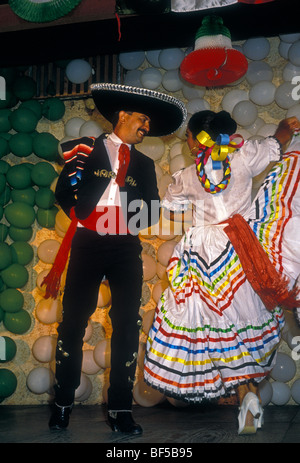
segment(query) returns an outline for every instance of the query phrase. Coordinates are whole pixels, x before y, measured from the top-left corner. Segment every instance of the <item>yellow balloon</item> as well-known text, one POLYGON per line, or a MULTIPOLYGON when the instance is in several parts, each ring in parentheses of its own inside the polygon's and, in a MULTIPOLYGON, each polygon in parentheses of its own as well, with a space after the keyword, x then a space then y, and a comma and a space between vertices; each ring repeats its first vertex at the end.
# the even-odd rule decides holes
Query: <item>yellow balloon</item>
POLYGON ((134 386, 133 391, 133 397, 136 403, 144 407, 152 407, 162 402, 166 397, 159 391, 152 388, 146 384, 143 380, 138 380, 134 386))
POLYGON ((111 362, 111 342, 110 338, 106 338, 106 339, 99 341, 96 345, 94 349, 94 359, 97 364, 103 369, 110 368, 111 362))
POLYGON ((70 218, 68 217, 62 209, 61 209, 57 212, 55 220, 56 224, 60 230, 66 232, 71 222, 70 218))
POLYGON ((47 324, 52 324, 61 321, 62 315, 62 302, 58 299, 54 299, 51 298, 47 299, 43 299, 37 304, 36 311, 36 316, 38 320, 42 323, 47 324))
POLYGON ((45 335, 37 339, 34 343, 32 347, 32 353, 36 360, 43 363, 46 362, 50 362, 54 360, 55 356, 56 347, 57 341, 57 336, 45 335))
POLYGON ((164 266, 167 267, 170 259, 173 253, 174 249, 177 244, 177 242, 173 240, 169 241, 166 241, 160 245, 157 251, 157 258, 160 263, 164 266))
POLYGON ((152 297, 156 304, 157 304, 160 299, 161 296, 164 291, 168 286, 168 281, 163 280, 159 280, 154 286, 152 290, 152 297))
POLYGON ((105 307, 109 305, 111 301, 111 294, 109 285, 107 281, 103 281, 100 285, 99 290, 97 303, 97 307, 105 307))
POLYGON ((142 322, 142 328, 144 333, 147 334, 148 334, 153 322, 154 317, 155 313, 155 309, 150 309, 143 315, 142 322))
POLYGON ((101 367, 95 362, 93 353, 93 349, 85 349, 87 350, 83 350, 82 367, 82 372, 88 375, 93 375, 97 373, 101 370, 101 367))
POLYGON ((143 252, 141 255, 143 263, 143 277, 145 281, 151 280, 156 274, 156 262, 153 257, 143 252))
POLYGON ((56 240, 52 239, 47 239, 41 243, 38 247, 37 253, 40 260, 46 263, 52 264, 54 261, 60 246, 60 242, 56 240))
POLYGON ((166 269, 168 268, 164 266, 159 262, 157 262, 156 267, 156 271, 157 275, 160 279, 161 280, 168 281, 168 277, 166 269))

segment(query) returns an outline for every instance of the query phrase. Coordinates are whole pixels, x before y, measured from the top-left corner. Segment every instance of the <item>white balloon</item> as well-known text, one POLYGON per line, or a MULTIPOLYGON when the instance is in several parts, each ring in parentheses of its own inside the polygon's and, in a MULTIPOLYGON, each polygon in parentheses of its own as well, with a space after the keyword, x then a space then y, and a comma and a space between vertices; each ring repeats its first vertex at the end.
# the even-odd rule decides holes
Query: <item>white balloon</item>
POLYGON ((179 69, 174 69, 176 70, 169 70, 164 73, 162 80, 162 84, 165 89, 169 92, 176 92, 180 90, 182 88, 183 84, 180 78, 179 69))
POLYGON ((300 38, 300 33, 291 33, 287 34, 280 34, 279 37, 283 42, 292 43, 299 40, 300 38))
POLYGON ((159 58, 159 62, 161 67, 166 70, 173 70, 179 68, 182 61, 185 55, 183 51, 181 49, 177 48, 168 48, 170 49, 165 49, 160 51, 159 58))
POLYGON ((272 386, 272 390, 273 390, 271 402, 275 405, 282 405, 286 404, 289 400, 291 396, 291 391, 288 385, 285 383, 277 381, 271 382, 272 386))
POLYGON ((188 113, 193 114, 199 111, 208 110, 210 109, 210 105, 209 104, 205 99, 201 98, 197 98, 190 100, 186 105, 186 109, 188 113))
POLYGON ((86 82, 90 77, 92 73, 92 68, 90 64, 86 61, 82 59, 76 59, 74 60, 73 60, 67 65, 66 70, 66 74, 68 79, 73 83, 78 84, 86 82))
POLYGON ((300 66, 300 40, 294 42, 289 49, 288 54, 289 61, 296 66, 300 66))
POLYGON ((82 372, 88 375, 93 375, 97 373, 101 370, 101 367, 95 362, 94 357, 93 349, 85 349, 87 350, 83 350, 82 365, 82 372))
POLYGON ((160 160, 163 155, 165 151, 165 145, 162 139, 158 137, 145 137, 143 141, 139 144, 138 149, 144 154, 150 158, 155 161, 160 160))
POLYGON ((90 388, 90 379, 83 373, 81 373, 80 382, 79 386, 78 387, 75 391, 75 399, 76 401, 80 401, 81 397, 86 394, 87 390, 91 389, 90 388))
POLYGON ((266 379, 259 383, 258 389, 261 400, 261 403, 262 407, 263 407, 269 404, 271 401, 273 393, 273 391, 271 383, 267 380, 266 379))
POLYGON ((44 367, 37 367, 31 371, 27 377, 26 383, 29 390, 36 394, 42 394, 48 392, 52 387, 54 383, 54 375, 52 371, 48 368, 44 367))
POLYGON ((258 130, 257 135, 262 137, 266 137, 274 135, 275 131, 276 131, 277 125, 272 123, 268 123, 270 124, 265 124, 258 130))
POLYGON ((173 253, 174 249, 177 244, 177 242, 172 240, 171 241, 167 241, 161 244, 158 249, 157 252, 157 258, 160 263, 164 266, 167 267, 169 261, 173 253))
POLYGON ((231 114, 233 109, 236 104, 242 101, 246 101, 249 100, 248 92, 244 90, 236 89, 232 90, 230 90, 223 98, 221 103, 222 107, 223 110, 228 112, 231 114))
POLYGON ((294 116, 298 118, 300 121, 300 104, 295 104, 294 106, 290 107, 287 111, 286 116, 287 118, 290 117, 294 116))
POLYGON ((249 126, 246 126, 245 128, 250 134, 255 135, 258 131, 265 123, 263 119, 259 117, 254 121, 254 123, 249 126))
POLYGON ((143 277, 144 281, 147 281, 153 279, 156 274, 156 262, 154 258, 148 254, 144 252, 142 252, 141 257, 142 257, 143 267, 143 277))
POLYGON ((257 105, 261 105, 265 106, 271 104, 274 100, 275 93, 276 89, 276 87, 272 82, 266 81, 260 81, 253 85, 254 86, 250 89, 249 96, 250 100, 257 105))
POLYGON ((88 322, 87 326, 85 330, 85 334, 83 338, 83 342, 88 342, 91 338, 93 334, 93 329, 92 325, 91 320, 88 320, 88 322))
POLYGON ((164 196, 169 184, 173 182, 172 176, 170 174, 166 173, 160 178, 159 183, 159 194, 162 199, 164 196))
POLYGON ((66 136, 69 137, 74 138, 78 138, 79 136, 80 127, 86 122, 83 118, 77 117, 73 117, 66 122, 64 127, 65 133, 66 136))
POLYGON ((267 63, 263 61, 253 61, 249 63, 248 68, 246 75, 246 79, 250 85, 253 85, 261 81, 271 81, 273 77, 273 71, 271 66, 267 63))
POLYGON ((37 305, 35 310, 36 317, 40 322, 47 325, 55 323, 60 321, 62 316, 62 304, 59 299, 55 299, 48 298, 50 299, 41 299, 37 305))
POLYGON ((153 68, 147 68, 143 70, 140 78, 142 86, 148 89, 152 89, 153 90, 160 86, 160 85, 162 81, 162 75, 159 69, 153 68))
POLYGON ((275 365, 271 372, 271 376, 274 380, 282 382, 287 382, 293 379, 295 375, 296 371, 296 365, 293 359, 288 355, 282 352, 278 352, 275 365))
POLYGON ((194 160, 190 157, 185 155, 179 154, 181 155, 176 156, 172 159, 171 160, 169 164, 170 173, 173 175, 174 173, 191 165, 194 164, 194 160))
POLYGON ((182 142, 176 142, 175 144, 171 146, 169 153, 170 159, 172 159, 176 156, 182 154, 182 150, 183 144, 182 142))
POLYGON ((262 37, 253 37, 255 38, 250 38, 245 41, 243 45, 243 52, 247 58, 254 60, 261 60, 265 59, 268 55, 270 50, 270 44, 268 40, 266 38, 262 37))
POLYGON ((104 131, 98 122, 92 120, 88 121, 87 121, 80 126, 79 132, 79 136, 82 137, 86 136, 89 137, 94 137, 96 138, 100 136, 104 131))
POLYGON ((300 404, 300 379, 296 379, 292 385, 291 390, 291 395, 294 401, 298 404, 300 404))
POLYGON ((292 44, 281 41, 278 48, 278 51, 281 57, 288 60, 288 56, 289 50, 292 44))
POLYGON ((102 368, 105 369, 110 367, 111 361, 111 342, 110 338, 106 338, 106 339, 99 341, 96 345, 93 352, 94 352, 94 359, 97 364, 102 368))
POLYGON ((145 52, 143 51, 138 51, 136 52, 128 52, 120 53, 119 56, 119 61, 122 67, 127 70, 131 70, 136 69, 142 65, 145 59, 145 52))
POLYGON ((129 70, 125 75, 124 80, 124 84, 127 85, 138 87, 140 87, 142 86, 141 81, 141 77, 142 71, 138 69, 133 69, 135 70, 129 70))
POLYGON ((165 289, 169 286, 167 281, 163 280, 158 280, 153 287, 152 292, 152 297, 156 304, 157 304, 160 299, 161 296, 165 289))
POLYGON ((253 124, 257 117, 258 113, 258 111, 255 105, 250 101, 241 101, 235 105, 232 112, 232 116, 233 118, 237 123, 238 124, 242 126, 247 126, 253 124))
POLYGON ((199 86, 197 86, 184 82, 182 86, 182 92, 184 97, 188 100, 194 99, 197 98, 202 98, 204 95, 206 90, 205 87, 199 86))
POLYGON ((152 66, 156 67, 160 67, 159 58, 159 56, 161 52, 161 50, 148 50, 150 51, 146 51, 146 57, 148 61, 152 66))
POLYGON ((152 388, 146 384, 143 380, 138 380, 134 386, 133 391, 133 397, 136 403, 141 406, 146 407, 151 407, 156 405, 161 402, 164 398, 163 394, 157 390, 152 388))
POLYGON ((52 239, 47 239, 45 240, 39 244, 37 251, 37 256, 38 254, 39 259, 45 263, 52 264, 54 261, 58 251, 60 247, 60 242, 56 240, 52 239))
POLYGON ((285 82, 278 86, 275 93, 275 101, 277 105, 284 109, 288 109, 294 105, 296 103, 293 97, 293 90, 295 86, 290 82, 285 82))
POLYGON ((40 361, 41 362, 50 362, 54 360, 55 356, 56 347, 57 341, 57 336, 45 335, 40 337, 39 337, 34 343, 32 347, 32 353, 36 360, 40 361))
POLYGON ((282 75, 284 81, 292 81, 293 77, 298 76, 300 75, 300 66, 296 66, 289 62, 285 65, 282 75))

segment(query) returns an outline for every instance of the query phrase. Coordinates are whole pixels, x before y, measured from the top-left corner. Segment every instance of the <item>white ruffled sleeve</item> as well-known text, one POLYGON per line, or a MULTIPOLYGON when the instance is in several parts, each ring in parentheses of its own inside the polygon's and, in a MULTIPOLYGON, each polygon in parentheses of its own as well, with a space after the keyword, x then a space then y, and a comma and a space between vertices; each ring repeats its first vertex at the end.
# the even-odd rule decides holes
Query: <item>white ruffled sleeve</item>
POLYGON ((247 140, 244 145, 239 151, 239 155, 240 154, 246 167, 250 172, 252 177, 256 176, 263 172, 272 161, 279 161, 281 157, 281 147, 279 142, 273 137, 268 137, 261 140, 247 140))
POLYGON ((161 203, 163 207, 169 210, 177 212, 184 211, 188 209, 190 202, 184 190, 184 184, 182 176, 183 171, 179 171, 174 173, 172 177, 173 179, 173 183, 169 184, 168 188, 163 199, 161 203))

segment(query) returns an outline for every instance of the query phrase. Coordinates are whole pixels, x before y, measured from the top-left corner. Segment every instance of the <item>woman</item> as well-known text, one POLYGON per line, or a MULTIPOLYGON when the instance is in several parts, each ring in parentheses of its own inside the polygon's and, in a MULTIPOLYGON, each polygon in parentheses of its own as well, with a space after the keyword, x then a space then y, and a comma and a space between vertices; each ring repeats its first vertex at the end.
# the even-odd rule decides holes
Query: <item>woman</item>
POLYGON ((297 222, 296 209, 300 204, 298 187, 299 163, 297 154, 282 156, 281 148, 286 149, 293 135, 300 125, 296 118, 289 118, 280 123, 274 136, 260 141, 245 141, 235 135, 236 123, 227 112, 203 111, 192 116, 187 127, 187 142, 191 152, 196 155, 196 164, 174 174, 174 182, 169 187, 163 201, 163 207, 174 212, 185 211, 192 203, 194 225, 187 230, 175 249, 168 267, 169 286, 162 295, 148 339, 144 369, 145 381, 165 394, 190 403, 198 403, 204 399, 215 399, 236 391, 240 405, 238 433, 251 433, 261 426, 263 412, 258 395, 258 384, 267 376, 274 366, 284 320, 282 306, 290 308, 297 306, 296 295, 291 289, 300 271, 300 256, 292 252, 293 263, 285 248, 291 249, 293 241, 293 220, 297 222), (252 178, 262 172, 275 160, 275 165, 257 194, 256 199, 251 203, 252 178))

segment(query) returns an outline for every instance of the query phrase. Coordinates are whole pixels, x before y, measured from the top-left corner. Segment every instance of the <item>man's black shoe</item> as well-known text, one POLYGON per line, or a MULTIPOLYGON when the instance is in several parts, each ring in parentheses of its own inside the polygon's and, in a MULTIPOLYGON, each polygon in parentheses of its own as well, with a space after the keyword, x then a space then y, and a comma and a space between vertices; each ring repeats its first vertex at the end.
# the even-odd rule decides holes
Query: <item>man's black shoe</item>
POLYGON ((69 422, 69 418, 72 410, 73 405, 67 406, 60 406, 55 403, 54 406, 52 414, 49 421, 49 428, 53 430, 59 430, 64 429, 68 426, 69 422))
POLYGON ((108 412, 108 423, 111 428, 113 432, 120 432, 135 435, 142 435, 143 431, 140 425, 135 422, 132 417, 132 412, 108 412))

